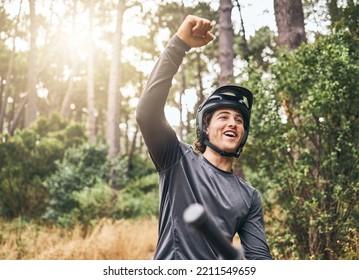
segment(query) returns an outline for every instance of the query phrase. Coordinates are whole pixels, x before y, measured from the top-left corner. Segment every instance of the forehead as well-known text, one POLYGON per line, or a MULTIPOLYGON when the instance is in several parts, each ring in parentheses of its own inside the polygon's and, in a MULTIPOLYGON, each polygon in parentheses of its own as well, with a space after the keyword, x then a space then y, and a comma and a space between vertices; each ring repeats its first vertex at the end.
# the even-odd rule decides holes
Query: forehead
POLYGON ((243 117, 242 113, 237 109, 231 108, 218 108, 220 109, 216 109, 213 113, 213 115, 226 114, 231 114, 237 116, 243 117))

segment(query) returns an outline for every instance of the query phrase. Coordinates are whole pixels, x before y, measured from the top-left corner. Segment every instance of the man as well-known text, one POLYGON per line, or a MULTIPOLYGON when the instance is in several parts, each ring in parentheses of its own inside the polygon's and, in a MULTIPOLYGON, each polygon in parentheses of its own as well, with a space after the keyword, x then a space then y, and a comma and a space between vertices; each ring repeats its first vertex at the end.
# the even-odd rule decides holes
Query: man
POLYGON ((218 259, 217 253, 201 235, 183 221, 183 213, 188 206, 194 203, 202 204, 226 237, 231 240, 238 233, 247 259, 272 259, 266 241, 263 221, 262 206, 259 194, 256 190, 232 172, 233 158, 238 157, 247 139, 252 98, 251 92, 245 88, 234 86, 225 86, 218 89, 199 107, 197 117, 197 130, 198 138, 195 151, 190 145, 180 142, 175 133, 166 120, 164 113, 164 108, 173 77, 176 73, 186 53, 190 48, 204 46, 214 39, 211 29, 211 22, 205 19, 190 15, 186 18, 168 44, 155 66, 149 78, 148 83, 140 99, 136 113, 136 117, 149 152, 159 174, 160 199, 159 220, 159 237, 154 259, 218 259))

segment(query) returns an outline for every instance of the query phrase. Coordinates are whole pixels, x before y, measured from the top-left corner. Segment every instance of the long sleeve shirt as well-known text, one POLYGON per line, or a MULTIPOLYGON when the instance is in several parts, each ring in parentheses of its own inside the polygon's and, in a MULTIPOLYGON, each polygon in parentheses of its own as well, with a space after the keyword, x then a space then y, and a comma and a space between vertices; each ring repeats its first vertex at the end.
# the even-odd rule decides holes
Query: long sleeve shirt
POLYGON ((206 210, 225 236, 230 240, 238 233, 245 252, 246 259, 271 259, 266 240, 261 201, 259 192, 242 179, 231 172, 226 172, 211 164, 203 155, 198 153, 189 145, 178 140, 175 132, 165 118, 164 109, 173 78, 190 48, 175 35, 168 44, 156 64, 150 76, 146 87, 140 99, 136 113, 137 120, 150 155, 159 175, 160 202, 159 213, 159 232, 158 242, 154 258, 159 259, 218 259, 219 257, 215 251, 202 235, 183 221, 183 214, 186 208, 193 203, 200 203, 206 210))

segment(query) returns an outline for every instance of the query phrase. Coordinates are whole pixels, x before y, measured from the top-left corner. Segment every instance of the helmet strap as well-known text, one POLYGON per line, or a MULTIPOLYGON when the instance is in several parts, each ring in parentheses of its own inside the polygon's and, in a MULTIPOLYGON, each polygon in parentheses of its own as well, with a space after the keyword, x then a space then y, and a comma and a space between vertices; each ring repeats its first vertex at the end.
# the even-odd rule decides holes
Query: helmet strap
POLYGON ((242 149, 243 148, 239 147, 236 152, 226 152, 221 150, 216 146, 209 141, 210 140, 204 139, 203 143, 210 148, 219 154, 219 155, 227 157, 234 157, 238 158, 239 157, 242 150, 242 149))

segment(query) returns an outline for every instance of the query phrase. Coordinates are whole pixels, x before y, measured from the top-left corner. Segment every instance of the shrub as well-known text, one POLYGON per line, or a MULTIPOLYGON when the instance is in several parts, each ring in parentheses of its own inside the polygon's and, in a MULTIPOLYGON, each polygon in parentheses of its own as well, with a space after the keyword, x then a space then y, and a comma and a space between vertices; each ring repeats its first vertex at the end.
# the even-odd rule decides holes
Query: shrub
POLYGON ((269 83, 256 84, 257 92, 251 131, 251 139, 248 144, 248 163, 259 175, 252 183, 261 189, 265 198, 265 207, 271 211, 269 217, 268 238, 277 258, 322 259, 333 259, 350 258, 356 250, 355 240, 359 222, 357 209, 359 178, 358 174, 359 104, 358 82, 359 70, 359 43, 348 34, 342 33, 319 38, 313 45, 306 45, 292 53, 284 53, 273 69, 273 80, 269 83), (348 248, 348 235, 352 242, 348 248))
POLYGON ((30 130, 24 130, 11 137, 7 137, 5 142, 0 143, 0 212, 2 216, 9 218, 24 216, 36 217, 44 210, 46 197, 47 193, 42 182, 48 174, 55 171, 56 167, 54 161, 63 157, 63 146, 61 142, 55 139, 47 138, 39 138, 35 132, 30 130))
POLYGON ((72 216, 74 220, 79 222, 85 225, 91 224, 91 222, 102 218, 112 218, 117 214, 118 210, 115 208, 117 199, 117 190, 110 188, 105 182, 101 181, 90 187, 86 187, 79 191, 72 192, 72 196, 75 201, 77 201, 78 207, 73 209, 72 216))
POLYGON ((159 204, 158 181, 158 177, 156 173, 151 174, 143 177, 142 178, 131 181, 126 188, 121 191, 119 195, 118 206, 120 210, 121 217, 128 218, 140 217, 151 216, 157 215, 158 211, 159 204))
POLYGON ((61 119, 58 115, 54 114, 49 119, 41 118, 30 128, 16 131, 15 136, 1 135, 2 142, 0 144, 0 215, 8 218, 12 218, 20 216, 27 216, 35 218, 40 217, 43 213, 46 207, 48 193, 43 183, 50 174, 54 173, 57 169, 56 161, 61 160, 67 147, 75 147, 81 143, 86 139, 83 127, 77 124, 73 124, 61 119))
POLYGON ((79 201, 74 198, 74 192, 80 192, 86 188, 90 188, 94 186, 105 178, 105 167, 107 151, 105 145, 99 145, 93 146, 86 144, 78 148, 74 147, 66 150, 65 155, 62 161, 57 163, 57 171, 46 179, 46 188, 50 196, 50 200, 48 204, 44 218, 56 222, 60 222, 60 218, 64 215, 71 213, 74 209, 79 207, 79 201))

